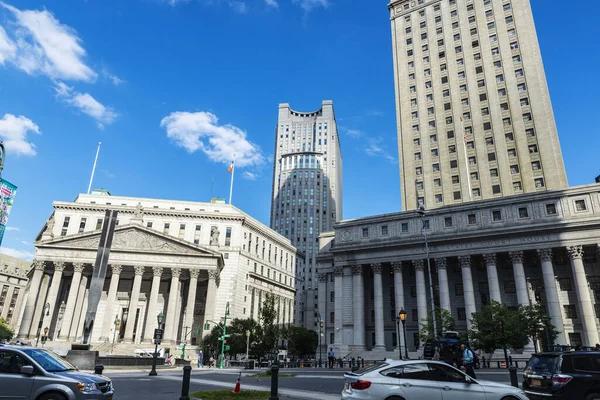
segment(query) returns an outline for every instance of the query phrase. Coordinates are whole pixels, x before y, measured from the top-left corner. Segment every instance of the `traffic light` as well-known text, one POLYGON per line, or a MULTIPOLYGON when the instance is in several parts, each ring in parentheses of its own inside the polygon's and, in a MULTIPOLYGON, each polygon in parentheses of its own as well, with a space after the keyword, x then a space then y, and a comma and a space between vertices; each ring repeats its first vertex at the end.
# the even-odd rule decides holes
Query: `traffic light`
POLYGON ((201 330, 202 329, 198 328, 196 330, 196 335, 200 335, 201 334, 201 330))
POLYGON ((210 328, 210 326, 208 322, 207 321, 204 325, 204 330, 209 330, 210 328))

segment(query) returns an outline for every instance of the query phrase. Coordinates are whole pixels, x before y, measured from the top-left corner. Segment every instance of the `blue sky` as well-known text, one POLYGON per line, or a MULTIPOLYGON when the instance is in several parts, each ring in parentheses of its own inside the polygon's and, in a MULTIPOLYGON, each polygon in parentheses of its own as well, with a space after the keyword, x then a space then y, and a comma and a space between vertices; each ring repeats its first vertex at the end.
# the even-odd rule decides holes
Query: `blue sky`
MULTIPOLYGON (((53 200, 70 201, 86 190, 97 144, 103 143, 93 187, 104 187, 117 195, 209 201, 214 178, 213 196, 228 197, 229 183, 227 167, 232 152, 238 155, 233 204, 267 224, 269 219, 273 151, 278 103, 287 102, 296 110, 309 111, 319 109, 322 99, 333 99, 340 132, 344 166, 344 218, 399 211, 400 203, 390 25, 386 1, 372 0, 45 0, 11 0, 0 4, 0 137, 7 144, 8 154, 3 177, 19 187, 1 252, 31 258, 34 249, 31 243, 50 214, 53 200)), ((590 183, 600 172, 597 160, 600 141, 596 120, 600 82, 597 72, 600 61, 596 15, 600 15, 600 6, 597 1, 583 0, 579 7, 550 7, 550 0, 532 1, 570 185, 590 183)))

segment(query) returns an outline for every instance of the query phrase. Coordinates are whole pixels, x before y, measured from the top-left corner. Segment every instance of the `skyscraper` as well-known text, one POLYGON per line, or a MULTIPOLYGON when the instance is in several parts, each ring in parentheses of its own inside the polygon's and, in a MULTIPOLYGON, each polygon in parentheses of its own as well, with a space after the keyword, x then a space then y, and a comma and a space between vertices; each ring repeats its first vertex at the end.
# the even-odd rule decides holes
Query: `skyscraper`
POLYGON ((566 188, 567 180, 531 9, 529 0, 394 0, 389 5, 392 28, 402 200, 402 210, 416 209, 421 202, 428 209, 445 205, 524 193, 566 188))
POLYGON ((315 315, 317 304, 316 258, 319 250, 318 241, 319 234, 332 229, 334 223, 342 218, 342 159, 336 121, 332 101, 323 101, 321 109, 310 112, 293 111, 288 104, 280 104, 276 136, 270 228, 290 239, 293 245, 305 255, 305 263, 297 266, 297 290, 295 323, 311 328, 315 326, 315 315))

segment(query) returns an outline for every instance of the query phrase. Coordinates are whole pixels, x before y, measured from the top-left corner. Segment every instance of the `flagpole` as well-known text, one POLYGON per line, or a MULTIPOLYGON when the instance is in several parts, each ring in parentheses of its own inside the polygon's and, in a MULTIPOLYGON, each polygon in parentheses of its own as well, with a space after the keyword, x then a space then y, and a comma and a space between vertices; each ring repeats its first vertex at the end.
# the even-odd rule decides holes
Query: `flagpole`
POLYGON ((461 124, 461 128, 463 136, 463 140, 464 156, 466 168, 467 175, 468 191, 469 197, 469 201, 472 201, 472 191, 470 177, 470 171, 467 153, 467 140, 462 115, 460 118, 461 124))
POLYGON ((232 197, 233 185, 235 169, 235 153, 233 156, 232 168, 231 177, 230 188, 229 203, 231 206, 232 202, 232 197))
POLYGON ((87 192, 87 194, 90 194, 92 184, 94 176, 98 158, 101 145, 101 141, 100 143, 99 141, 97 151, 95 158, 89 184, 87 192))

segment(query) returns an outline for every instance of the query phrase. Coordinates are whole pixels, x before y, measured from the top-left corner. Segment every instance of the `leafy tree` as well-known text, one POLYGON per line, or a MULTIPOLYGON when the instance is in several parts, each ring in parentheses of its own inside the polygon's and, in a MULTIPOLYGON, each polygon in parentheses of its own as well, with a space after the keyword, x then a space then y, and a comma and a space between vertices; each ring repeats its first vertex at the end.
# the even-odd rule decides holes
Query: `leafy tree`
POLYGON ((285 332, 282 336, 288 340, 288 353, 292 356, 300 358, 309 358, 316 353, 318 342, 318 336, 316 332, 312 330, 309 330, 303 327, 291 326, 285 330, 285 332))
POLYGON ((9 327, 6 321, 2 318, 0 318, 0 339, 2 340, 7 339, 5 340, 10 340, 15 334, 15 332, 10 328, 9 327))
POLYGON ((525 321, 523 313, 518 310, 511 310, 506 305, 493 301, 490 305, 486 306, 480 311, 472 314, 471 325, 469 332, 469 336, 471 340, 471 344, 475 347, 490 353, 499 348, 503 349, 507 364, 508 362, 507 348, 522 349, 528 342, 528 338, 525 321))
POLYGON ((440 337, 442 332, 455 330, 456 323, 450 311, 437 306, 434 310, 430 310, 427 318, 422 319, 421 328, 419 332, 419 338, 423 341, 434 338, 433 318, 434 312, 436 317, 436 324, 437 332, 434 336, 440 337))
POLYGON ((205 336, 202 340, 201 345, 202 350, 203 348, 204 358, 207 359, 213 356, 216 360, 218 354, 220 353, 221 349, 220 345, 221 343, 218 339, 222 334, 220 327, 214 326, 211 330, 209 335, 205 336))
POLYGON ((254 345, 256 346, 255 350, 257 355, 261 358, 275 351, 277 347, 280 331, 280 330, 276 323, 277 313, 275 306, 275 297, 271 294, 266 294, 261 311, 261 325, 262 335, 257 339, 261 339, 254 345))
POLYGON ((538 304, 527 306, 520 306, 519 310, 523 318, 527 335, 533 342, 535 347, 535 351, 537 352, 537 339, 541 339, 543 347, 547 350, 551 344, 553 344, 559 333, 551 322, 550 318, 546 315, 542 306, 538 302, 538 304), (547 342, 549 338, 550 343, 547 342))
POLYGON ((249 339, 250 349, 254 346, 251 345, 257 340, 258 336, 262 334, 262 330, 256 329, 259 327, 258 322, 250 318, 246 319, 235 319, 231 321, 231 325, 227 327, 227 333, 232 335, 227 339, 227 343, 231 348, 229 353, 233 356, 240 354, 246 355, 247 336, 246 338, 246 330, 250 330, 250 335, 249 339))

